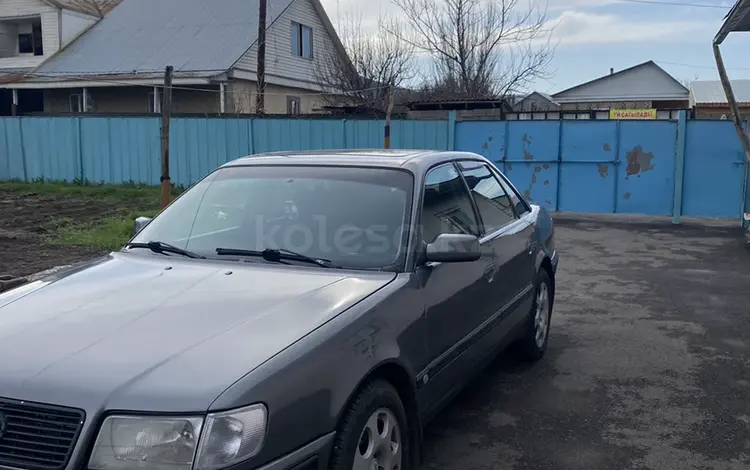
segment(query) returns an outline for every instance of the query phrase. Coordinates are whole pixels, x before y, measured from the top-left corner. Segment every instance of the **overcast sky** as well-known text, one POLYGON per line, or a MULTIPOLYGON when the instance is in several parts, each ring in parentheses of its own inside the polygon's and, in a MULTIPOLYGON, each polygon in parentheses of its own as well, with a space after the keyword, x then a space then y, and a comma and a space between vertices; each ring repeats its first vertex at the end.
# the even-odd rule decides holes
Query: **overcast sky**
MULTIPOLYGON (((550 22, 556 24, 553 40, 558 44, 552 65, 553 79, 539 80, 534 85, 535 90, 553 93, 609 73, 610 67, 619 70, 650 60, 654 61, 679 80, 718 79, 711 47, 712 39, 735 0, 534 0, 546 3, 550 22)), ((333 23, 350 12, 355 12, 375 25, 379 13, 398 11, 389 0, 322 0, 333 23)), ((750 33, 733 33, 725 42, 722 51, 731 78, 750 78, 750 54, 750 33)))

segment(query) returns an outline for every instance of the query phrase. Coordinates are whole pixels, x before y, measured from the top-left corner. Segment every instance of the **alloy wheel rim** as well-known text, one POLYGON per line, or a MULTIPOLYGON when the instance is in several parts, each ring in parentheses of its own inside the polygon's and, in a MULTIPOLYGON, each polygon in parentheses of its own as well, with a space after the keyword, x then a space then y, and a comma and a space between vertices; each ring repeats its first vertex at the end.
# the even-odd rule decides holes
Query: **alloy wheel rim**
POLYGON ((550 315, 549 314, 549 291, 546 283, 542 282, 540 285, 537 293, 535 317, 534 322, 534 337, 537 347, 542 348, 544 345, 547 335, 549 324, 550 315))
POLYGON ((398 422, 394 414, 386 408, 380 408, 370 415, 360 435, 354 458, 352 470, 402 470, 402 436, 398 422))

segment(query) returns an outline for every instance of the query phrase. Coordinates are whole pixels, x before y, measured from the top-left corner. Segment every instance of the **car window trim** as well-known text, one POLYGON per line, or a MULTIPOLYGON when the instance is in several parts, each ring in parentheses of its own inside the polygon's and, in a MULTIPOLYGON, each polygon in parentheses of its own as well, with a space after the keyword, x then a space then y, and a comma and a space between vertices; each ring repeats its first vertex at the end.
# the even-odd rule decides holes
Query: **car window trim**
POLYGON ((478 233, 474 235, 479 239, 481 244, 481 240, 485 232, 485 225, 477 204, 472 194, 471 188, 469 186, 459 165, 458 160, 452 160, 451 162, 457 172, 469 199, 477 224, 478 233))
MULTIPOLYGON (((462 178, 461 172, 456 167, 455 159, 447 159, 433 163, 421 172, 418 177, 420 188, 419 190, 414 189, 414 195, 416 200, 413 209, 414 218, 412 216, 412 224, 410 228, 410 251, 407 255, 411 258, 407 269, 410 273, 417 269, 420 257, 419 251, 426 245, 422 231, 423 209, 427 175, 433 170, 446 165, 452 165, 457 171, 460 178, 462 178)), ((476 237, 481 240, 481 234, 475 234, 476 237)), ((473 202, 469 193, 470 200, 473 208, 473 202)), ((473 216, 477 217, 476 211, 473 216)), ((480 224, 479 219, 476 224, 480 224)))
MULTIPOLYGON (((477 215, 481 221, 481 233, 479 237, 480 244, 482 244, 495 239, 511 229, 515 225, 524 220, 517 212, 513 206, 511 206, 514 215, 514 219, 499 227, 490 232, 487 232, 477 204, 470 188, 469 188, 464 176, 463 171, 460 166, 460 161, 468 161, 478 163, 480 167, 482 166, 488 169, 491 175, 497 180, 497 176, 489 164, 483 161, 465 158, 455 160, 454 162, 469 193, 474 208, 477 215)), ((505 194, 505 190, 500 181, 497 182, 505 194)))
MULTIPOLYGON (((518 191, 516 187, 511 183, 509 179, 504 176, 498 169, 494 168, 490 168, 490 171, 494 173, 496 177, 497 177, 503 180, 513 192, 519 200, 523 202, 526 212, 523 216, 525 216, 532 211, 529 203, 525 199, 518 191)), ((514 210, 519 218, 524 218, 516 213, 514 206, 514 210)))

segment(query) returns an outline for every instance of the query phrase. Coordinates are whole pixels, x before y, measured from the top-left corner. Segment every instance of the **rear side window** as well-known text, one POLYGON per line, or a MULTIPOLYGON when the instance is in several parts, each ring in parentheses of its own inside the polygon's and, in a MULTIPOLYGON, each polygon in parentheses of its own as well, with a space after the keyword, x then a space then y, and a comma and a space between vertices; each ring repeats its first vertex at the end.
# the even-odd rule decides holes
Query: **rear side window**
POLYGON ((511 198, 495 176, 485 164, 471 162, 462 162, 461 166, 463 175, 474 199, 484 225, 485 233, 491 233, 516 220, 511 198))
POLYGON ((508 195, 519 217, 521 217, 530 211, 526 203, 522 200, 518 194, 510 185, 502 175, 499 179, 501 184, 508 195))
POLYGON ((458 172, 453 164, 445 164, 429 171, 426 177, 424 190, 421 223, 424 242, 431 243, 439 235, 445 233, 479 235, 478 223, 474 213, 469 193, 458 172))

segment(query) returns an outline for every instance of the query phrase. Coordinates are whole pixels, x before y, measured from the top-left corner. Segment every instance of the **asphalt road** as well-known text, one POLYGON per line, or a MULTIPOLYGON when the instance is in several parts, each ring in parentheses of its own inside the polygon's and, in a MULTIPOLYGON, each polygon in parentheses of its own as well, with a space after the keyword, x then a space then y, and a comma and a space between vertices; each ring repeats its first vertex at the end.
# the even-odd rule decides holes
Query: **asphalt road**
POLYGON ((506 355, 501 356, 456 399, 426 430, 427 457, 424 468, 438 470, 507 469, 613 470, 670 469, 750 469, 750 250, 743 245, 742 234, 736 223, 690 223, 675 228, 663 219, 582 217, 557 221, 557 244, 562 256, 548 355, 539 363, 530 367, 516 363, 506 355))

